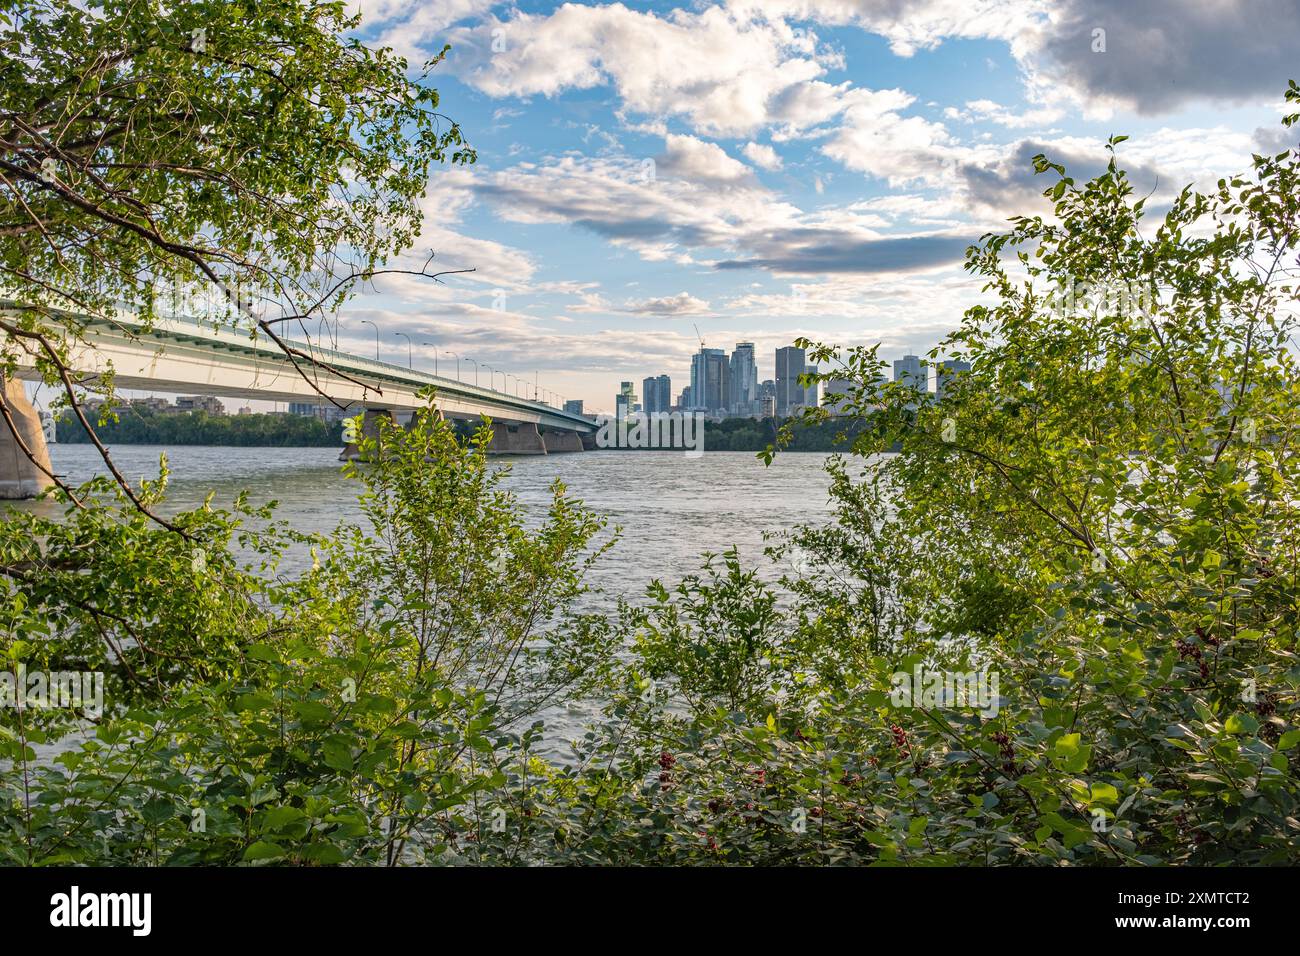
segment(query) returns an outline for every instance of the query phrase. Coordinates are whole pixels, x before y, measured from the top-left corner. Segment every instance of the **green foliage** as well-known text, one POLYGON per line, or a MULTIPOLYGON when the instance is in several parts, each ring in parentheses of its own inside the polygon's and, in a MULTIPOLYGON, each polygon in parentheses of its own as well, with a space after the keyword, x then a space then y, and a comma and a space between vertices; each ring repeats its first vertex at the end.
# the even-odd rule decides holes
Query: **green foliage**
MULTIPOLYGON (((10 0, 0 12, 0 110, 6 116, 0 166, 0 282, 5 288, 3 372, 34 365, 48 383, 64 386, 63 374, 86 315, 112 318, 123 307, 148 320, 184 306, 175 296, 189 289, 219 304, 208 317, 278 341, 279 323, 324 317, 418 237, 429 173, 434 164, 474 161, 459 127, 439 111, 439 95, 427 80, 444 53, 420 67, 383 48, 370 48, 350 35, 361 19, 341 1, 261 0, 257 2, 104 0, 86 6, 54 0, 10 0)), ((94 386, 111 394, 111 375, 94 386)))
POLYGON ((755 707, 768 689, 767 672, 774 666, 770 657, 780 645, 780 616, 776 610, 777 597, 771 588, 758 580, 756 572, 743 570, 738 552, 733 549, 722 555, 722 569, 717 568, 717 555, 705 555, 701 574, 687 575, 670 591, 658 580, 648 588, 649 605, 634 610, 630 618, 636 631, 634 648, 651 679, 672 678, 675 690, 694 708, 722 705, 733 711, 755 707))
MULTIPOLYGON (((719 422, 706 421, 703 442, 704 451, 739 451, 760 452, 776 439, 776 426, 772 420, 760 420, 745 418, 729 418, 719 422)), ((787 442, 784 447, 786 451, 829 452, 859 432, 862 424, 852 419, 811 422, 795 419, 792 423, 787 442)))
MULTIPOLYGON (((100 671, 106 675, 105 709, 14 707, 0 711, 0 812, 11 838, 0 849, 13 863, 298 864, 422 862, 462 854, 485 822, 484 794, 507 783, 507 771, 537 739, 532 717, 558 695, 596 693, 608 676, 614 630, 573 610, 585 566, 604 546, 591 547, 603 524, 556 486, 549 512, 528 525, 485 457, 490 428, 462 446, 450 425, 430 414, 361 447, 376 464, 349 469, 362 486, 367 527, 344 526, 328 538, 298 534, 238 500, 231 512, 208 506, 173 519, 197 544, 185 549, 103 480, 85 486, 60 520, 14 511, 0 527, 0 557, 6 577, 2 650, 10 669, 100 671), (278 561, 289 548, 310 549, 315 563, 298 577, 277 574, 278 561), (34 747, 57 744, 57 756, 42 759, 34 747)), ((166 472, 144 499, 158 502, 166 472)))
MULTIPOLYGON (((279 447, 340 447, 344 445, 341 422, 328 423, 314 417, 281 413, 237 415, 214 415, 201 411, 159 414, 148 409, 134 408, 120 413, 116 421, 106 422, 96 428, 96 435, 106 444, 201 445, 279 447)), ((57 420, 57 440, 62 443, 89 443, 89 438, 80 424, 65 416, 57 420)))

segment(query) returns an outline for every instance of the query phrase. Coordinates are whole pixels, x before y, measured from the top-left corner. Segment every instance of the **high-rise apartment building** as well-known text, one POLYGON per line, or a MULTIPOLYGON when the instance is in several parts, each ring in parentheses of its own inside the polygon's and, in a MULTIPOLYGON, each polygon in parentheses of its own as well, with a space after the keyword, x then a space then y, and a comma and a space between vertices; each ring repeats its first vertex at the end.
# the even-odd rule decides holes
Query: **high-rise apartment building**
POLYGON ((915 355, 906 355, 900 360, 895 360, 893 364, 894 382, 907 384, 921 391, 928 392, 928 369, 923 366, 919 357, 915 355))
POLYGON ((936 399, 942 399, 949 383, 960 373, 970 371, 971 367, 970 363, 963 360, 944 360, 939 365, 936 375, 936 382, 935 395, 936 399))
POLYGON ((738 342, 729 362, 729 385, 728 408, 735 415, 748 415, 754 413, 754 404, 758 397, 758 385, 754 346, 753 342, 738 342))
MULTIPOLYGON (((818 407, 820 403, 819 398, 820 382, 814 381, 808 387, 803 390, 804 395, 803 404, 809 407, 818 407)), ((818 365, 806 366, 805 373, 814 375, 818 374, 819 370, 818 365)))
POLYGON ((699 410, 724 412, 727 408, 730 391, 729 381, 730 377, 729 363, 724 349, 702 348, 693 358, 691 380, 691 392, 692 408, 699 410))
POLYGON ((791 346, 777 349, 775 354, 776 360, 775 387, 775 407, 777 416, 788 416, 796 406, 804 404, 806 397, 804 389, 798 382, 799 376, 805 372, 806 353, 804 349, 791 346))
POLYGON ((668 375, 660 375, 655 377, 648 377, 643 380, 643 390, 642 405, 643 411, 649 414, 670 412, 672 406, 671 379, 668 375))
POLYGON ((620 382, 620 390, 616 397, 615 413, 617 418, 626 418, 635 410, 636 398, 633 383, 629 381, 620 382))

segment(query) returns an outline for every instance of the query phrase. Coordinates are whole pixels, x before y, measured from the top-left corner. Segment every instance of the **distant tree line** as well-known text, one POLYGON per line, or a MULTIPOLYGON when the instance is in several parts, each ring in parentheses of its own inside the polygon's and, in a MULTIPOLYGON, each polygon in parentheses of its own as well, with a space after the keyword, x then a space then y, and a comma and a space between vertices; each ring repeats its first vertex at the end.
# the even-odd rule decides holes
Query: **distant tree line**
MULTIPOLYGON (((719 422, 706 422, 705 428, 704 447, 705 451, 762 451, 776 441, 776 425, 772 419, 729 418, 719 422)), ((829 452, 844 447, 845 442, 840 437, 849 441, 863 430, 863 422, 855 419, 832 419, 824 422, 811 424, 796 420, 792 424, 792 440, 784 449, 788 451, 829 452)))
MULTIPOLYGON (((216 445, 235 446, 339 446, 343 444, 341 422, 328 423, 313 417, 280 413, 271 413, 219 416, 200 411, 161 414, 148 409, 129 409, 120 413, 118 422, 108 422, 96 429, 99 436, 106 444, 216 445)), ((68 415, 57 421, 57 440, 61 443, 84 443, 89 440, 80 425, 68 415)))

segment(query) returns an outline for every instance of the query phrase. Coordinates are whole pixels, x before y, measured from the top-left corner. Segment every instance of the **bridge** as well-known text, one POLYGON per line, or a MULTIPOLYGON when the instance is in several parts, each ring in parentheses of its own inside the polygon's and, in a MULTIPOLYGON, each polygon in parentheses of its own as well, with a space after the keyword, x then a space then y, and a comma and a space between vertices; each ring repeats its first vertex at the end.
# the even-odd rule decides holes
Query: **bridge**
MULTIPOLYGON (((428 404, 418 394, 431 385, 436 391, 437 412, 444 417, 465 420, 492 419, 493 434, 490 451, 501 454, 542 454, 581 451, 590 446, 598 426, 588 419, 533 400, 417 370, 287 338, 284 343, 317 361, 298 358, 298 365, 271 339, 216 322, 181 316, 158 318, 149 326, 131 314, 110 318, 76 317, 84 327, 83 342, 75 344, 70 355, 71 370, 88 382, 111 371, 117 388, 297 402, 324 401, 322 393, 345 408, 348 415, 362 414, 362 432, 374 434, 382 417, 403 425, 428 404)), ((4 422, 0 422, 0 498, 31 497, 50 485, 48 478, 29 460, 4 422)), ((4 401, 25 445, 48 468, 48 453, 36 411, 28 402, 21 380, 39 380, 34 364, 20 363, 15 380, 5 382, 4 401)), ((0 315, 16 315, 19 303, 0 299, 0 315)), ((15 339, 21 353, 34 354, 35 344, 15 339)), ((356 457, 356 445, 348 445, 339 458, 356 457)))

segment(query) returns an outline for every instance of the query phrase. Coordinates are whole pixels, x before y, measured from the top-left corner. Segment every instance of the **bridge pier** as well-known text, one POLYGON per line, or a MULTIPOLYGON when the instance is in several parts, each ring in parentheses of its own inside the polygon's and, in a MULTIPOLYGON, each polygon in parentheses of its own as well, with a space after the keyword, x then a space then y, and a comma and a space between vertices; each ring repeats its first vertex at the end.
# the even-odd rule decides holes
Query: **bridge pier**
POLYGON ((441 410, 436 407, 432 409, 425 407, 415 409, 411 414, 410 419, 405 427, 410 428, 415 428, 422 419, 431 416, 438 420, 444 420, 444 416, 441 410))
POLYGON ((535 423, 527 422, 513 424, 499 421, 492 421, 493 436, 488 451, 492 454, 547 454, 547 447, 535 423))
POLYGON ((22 499, 35 497, 52 487, 54 483, 48 474, 42 471, 23 450, 23 444, 43 469, 52 470, 44 433, 38 414, 27 398, 24 383, 16 379, 3 379, 3 395, 0 399, 17 432, 17 437, 5 421, 0 417, 0 499, 22 499))
POLYGON ((581 438, 578 433, 569 431, 557 431, 549 430, 542 435, 547 454, 584 451, 584 446, 581 438))
MULTIPOLYGON (((380 433, 379 419, 386 418, 391 424, 393 420, 393 412, 388 409, 365 408, 362 418, 362 437, 378 440, 380 433)), ((339 461, 353 461, 362 460, 362 458, 358 444, 350 441, 339 455, 339 461)))

